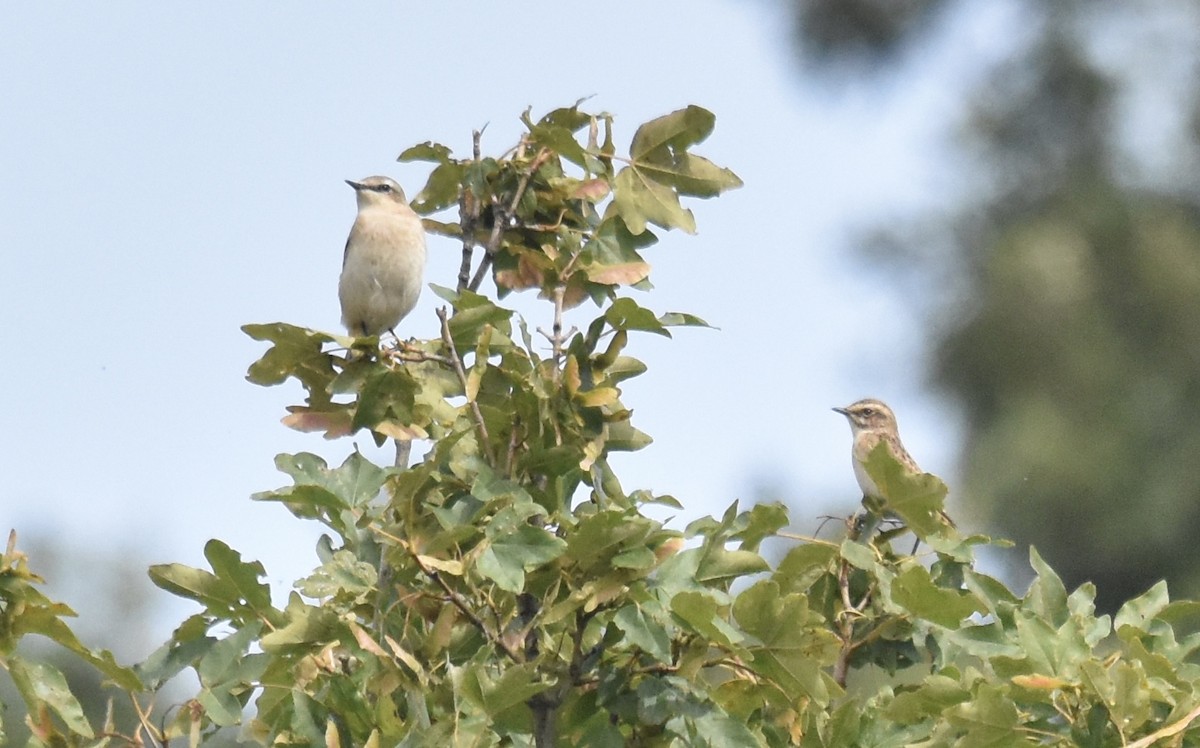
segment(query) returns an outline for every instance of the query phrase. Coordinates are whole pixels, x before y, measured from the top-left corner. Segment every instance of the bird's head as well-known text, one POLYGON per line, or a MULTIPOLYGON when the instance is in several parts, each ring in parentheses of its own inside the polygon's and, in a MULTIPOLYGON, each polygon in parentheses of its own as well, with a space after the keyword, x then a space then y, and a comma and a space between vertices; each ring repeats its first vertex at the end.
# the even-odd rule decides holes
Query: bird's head
POLYGON ((833 408, 833 410, 845 416, 849 422, 853 433, 870 430, 883 430, 895 432, 897 428, 896 418, 889 406, 877 399, 867 398, 858 401, 846 407, 833 408))
POLYGON ((383 176, 370 176, 359 181, 345 180, 355 190, 359 209, 376 206, 384 206, 407 205, 405 194, 399 184, 389 177, 383 176))

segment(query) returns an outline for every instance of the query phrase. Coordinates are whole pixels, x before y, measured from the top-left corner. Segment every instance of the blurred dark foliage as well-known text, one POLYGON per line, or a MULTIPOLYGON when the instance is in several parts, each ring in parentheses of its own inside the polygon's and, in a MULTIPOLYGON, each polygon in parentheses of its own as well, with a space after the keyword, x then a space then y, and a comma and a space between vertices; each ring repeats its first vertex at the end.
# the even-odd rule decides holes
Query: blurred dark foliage
POLYGON ((844 65, 859 68, 877 68, 889 64, 906 49, 913 36, 920 35, 947 0, 812 0, 794 2, 796 35, 803 41, 798 47, 807 61, 817 66, 844 65))
MULTIPOLYGON (((1167 2, 1135 11, 1112 4, 1064 0, 1020 5, 1019 28, 997 28, 1012 41, 1008 55, 999 61, 976 60, 981 72, 963 102, 964 120, 946 125, 947 156, 969 188, 944 215, 912 215, 910 227, 878 229, 874 251, 891 252, 912 277, 932 279, 919 295, 929 316, 932 379, 964 410, 966 427, 958 501, 1002 534, 1037 546, 1070 586, 1096 581, 1101 607, 1109 611, 1164 577, 1175 595, 1200 596, 1200 472, 1192 463, 1200 454, 1200 186, 1197 179, 1197 42, 1200 14, 1193 3, 1167 2)), ((970 18, 969 2, 822 1, 793 3, 800 59, 817 74, 870 76, 970 18)), ((906 85, 893 71, 892 84, 906 85)))

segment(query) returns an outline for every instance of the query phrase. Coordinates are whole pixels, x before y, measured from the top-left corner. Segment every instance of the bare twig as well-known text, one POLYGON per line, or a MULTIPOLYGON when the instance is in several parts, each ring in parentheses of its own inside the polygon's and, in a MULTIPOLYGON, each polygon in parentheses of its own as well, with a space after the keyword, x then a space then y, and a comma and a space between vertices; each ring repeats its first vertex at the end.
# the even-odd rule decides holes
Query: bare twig
MULTIPOLYGON (((436 311, 441 323, 441 331, 442 339, 450 352, 451 363, 463 389, 465 395, 469 388, 467 376, 461 358, 458 353, 450 333, 448 320, 449 316, 445 307, 441 307, 436 311)), ((476 400, 468 396, 468 402, 471 408, 480 441, 480 450, 490 466, 495 464, 495 459, 492 453, 490 439, 482 413, 476 400)))
POLYGON ((553 338, 552 342, 553 350, 553 355, 556 366, 559 364, 562 354, 563 332, 563 324, 562 319, 565 293, 566 288, 560 285, 554 289, 554 305, 553 338))
POLYGON ((454 366, 450 358, 423 351, 415 347, 407 347, 400 349, 388 350, 388 356, 391 360, 407 363, 419 363, 431 361, 450 367, 454 366))
MULTIPOLYGON (((459 199, 460 224, 462 232, 462 258, 458 274, 457 289, 460 293, 468 287, 471 266, 475 244, 475 233, 480 213, 480 206, 478 198, 468 189, 463 189, 459 199)), ((482 130, 476 130, 472 132, 473 140, 473 156, 476 163, 480 162, 482 130)))
POLYGON ((408 439, 394 439, 395 443, 395 457, 394 466, 403 469, 408 469, 410 461, 412 442, 408 439))
POLYGON ((837 658, 834 665, 832 676, 837 684, 844 688, 846 684, 850 657, 855 648, 853 641, 854 616, 858 612, 851 600, 849 587, 850 565, 847 561, 843 560, 840 565, 838 580, 838 584, 844 609, 838 617, 838 635, 841 642, 837 658))
POLYGON ((822 545, 827 547, 836 548, 841 544, 825 540, 812 536, 808 536, 792 533, 785 531, 780 531, 775 534, 783 538, 803 541, 812 544, 822 545))
POLYGON ((162 743, 165 730, 161 728, 157 728, 150 722, 150 715, 153 705, 148 709, 144 709, 133 694, 128 694, 139 723, 139 730, 144 732, 152 745, 158 745, 162 743))

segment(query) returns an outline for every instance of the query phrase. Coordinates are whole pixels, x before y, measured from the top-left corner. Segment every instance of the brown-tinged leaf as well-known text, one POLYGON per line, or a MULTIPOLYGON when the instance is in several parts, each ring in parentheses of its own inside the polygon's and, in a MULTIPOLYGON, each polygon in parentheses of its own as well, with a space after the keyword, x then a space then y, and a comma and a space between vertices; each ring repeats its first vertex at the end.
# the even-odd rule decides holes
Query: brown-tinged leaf
POLYGON ((530 253, 520 252, 516 257, 515 267, 497 269, 494 274, 495 282, 502 287, 513 290, 521 290, 531 288, 541 288, 544 282, 544 270, 530 253))
POLYGON ((649 276, 651 267, 649 263, 643 262, 632 262, 615 265, 590 266, 586 272, 590 280, 597 283, 615 285, 619 284, 632 285, 639 282, 649 276))
POLYGON ((350 412, 346 410, 328 411, 322 410, 315 410, 302 406, 288 406, 289 415, 282 418, 281 422, 288 427, 301 432, 324 432, 325 439, 332 439, 347 436, 352 433, 350 412))
POLYGON ((593 203, 598 202, 607 196, 611 190, 609 183, 606 179, 596 178, 582 181, 581 181, 570 194, 571 199, 582 199, 593 203))

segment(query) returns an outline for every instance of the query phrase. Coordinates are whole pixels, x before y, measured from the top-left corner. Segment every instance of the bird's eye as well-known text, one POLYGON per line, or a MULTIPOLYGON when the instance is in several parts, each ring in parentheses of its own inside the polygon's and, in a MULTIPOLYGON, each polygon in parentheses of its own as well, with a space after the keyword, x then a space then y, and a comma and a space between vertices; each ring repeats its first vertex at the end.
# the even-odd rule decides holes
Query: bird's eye
POLYGON ((875 410, 869 407, 865 408, 861 411, 864 416, 869 417, 873 416, 875 414, 875 410))
POLYGON ((391 192, 391 186, 385 183, 379 185, 376 187, 377 191, 384 193, 391 192))

